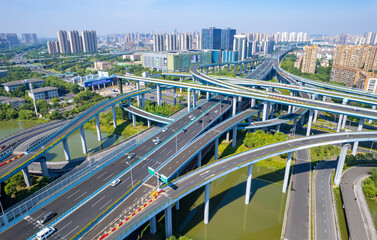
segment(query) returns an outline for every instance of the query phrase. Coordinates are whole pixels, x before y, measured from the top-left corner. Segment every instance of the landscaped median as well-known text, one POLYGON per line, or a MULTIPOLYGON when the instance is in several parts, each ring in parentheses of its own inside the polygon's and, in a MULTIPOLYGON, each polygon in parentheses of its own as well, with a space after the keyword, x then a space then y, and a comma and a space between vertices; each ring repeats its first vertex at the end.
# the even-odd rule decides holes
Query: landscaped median
POLYGON ((120 227, 128 221, 138 213, 140 212, 156 199, 163 191, 161 190, 154 195, 154 197, 147 202, 137 210, 121 222, 116 226, 113 228, 108 232, 100 237, 99 240, 101 240, 107 237, 117 230, 120 227))

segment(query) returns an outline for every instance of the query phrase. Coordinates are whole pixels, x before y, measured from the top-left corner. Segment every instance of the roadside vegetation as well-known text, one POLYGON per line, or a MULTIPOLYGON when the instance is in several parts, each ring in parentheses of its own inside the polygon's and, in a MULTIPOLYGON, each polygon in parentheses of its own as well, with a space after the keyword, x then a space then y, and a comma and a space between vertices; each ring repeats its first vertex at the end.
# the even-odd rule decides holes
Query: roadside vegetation
MULTIPOLYGON (((162 106, 158 106, 156 102, 153 102, 149 100, 145 100, 145 108, 142 110, 144 110, 151 113, 165 117, 168 117, 172 115, 180 110, 184 108, 185 107, 181 104, 171 105, 165 102, 160 105, 162 106)), ((137 107, 137 105, 136 101, 133 101, 132 104, 133 106, 137 107)), ((141 109, 141 103, 139 108, 141 109)))
POLYGON ((363 185, 363 191, 365 195, 368 199, 375 200, 373 201, 377 202, 377 168, 372 168, 370 172, 371 176, 365 179, 363 185))
MULTIPOLYGON (((315 74, 307 73, 302 73, 301 70, 301 66, 300 69, 294 67, 294 63, 296 59, 296 58, 295 54, 287 54, 281 63, 281 68, 287 71, 296 75, 315 80, 317 80, 325 82, 329 82, 330 80, 331 73, 332 67, 332 61, 329 61, 329 67, 324 67, 320 66, 320 59, 317 59, 316 73, 315 74)), ((332 82, 333 83, 337 84, 338 83, 332 82)), ((343 84, 338 84, 341 85, 345 85, 343 84)))

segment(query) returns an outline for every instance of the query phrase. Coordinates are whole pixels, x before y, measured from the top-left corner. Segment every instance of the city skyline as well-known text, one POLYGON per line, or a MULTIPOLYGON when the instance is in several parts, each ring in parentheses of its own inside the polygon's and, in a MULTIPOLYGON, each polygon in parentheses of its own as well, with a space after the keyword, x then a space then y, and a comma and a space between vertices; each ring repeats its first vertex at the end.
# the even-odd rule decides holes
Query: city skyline
POLYGON ((377 3, 370 0, 356 2, 348 0, 341 2, 337 0, 330 3, 322 0, 314 2, 303 2, 296 0, 285 2, 276 1, 260 2, 252 2, 240 0, 230 2, 226 1, 192 1, 188 2, 178 1, 170 2, 162 0, 125 1, 115 0, 95 3, 85 0, 80 2, 68 0, 64 4, 45 0, 31 2, 23 0, 10 1, 0 0, 0 21, 4 23, 0 32, 14 32, 18 34, 25 32, 35 32, 41 37, 56 38, 56 30, 61 29, 73 30, 78 29, 94 29, 101 35, 129 32, 173 32, 176 28, 177 32, 187 32, 198 31, 202 28, 213 26, 220 28, 234 27, 239 32, 307 32, 311 34, 338 34, 342 33, 361 34, 367 32, 374 31, 367 22, 373 22, 373 16, 377 9, 377 3))

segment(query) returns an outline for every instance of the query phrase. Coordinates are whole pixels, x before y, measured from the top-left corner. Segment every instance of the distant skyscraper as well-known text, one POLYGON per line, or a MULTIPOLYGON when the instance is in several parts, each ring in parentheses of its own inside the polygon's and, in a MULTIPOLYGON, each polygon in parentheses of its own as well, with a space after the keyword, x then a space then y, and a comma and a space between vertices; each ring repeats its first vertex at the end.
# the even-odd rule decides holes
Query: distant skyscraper
POLYGON ((18 37, 16 33, 0 33, 0 40, 1 38, 4 42, 4 46, 5 46, 9 48, 16 46, 20 44, 18 37))
POLYGON ((304 49, 304 54, 303 58, 302 69, 301 71, 303 72, 315 74, 316 63, 318 46, 316 45, 312 45, 314 46, 305 46, 304 49))
POLYGON ((201 34, 199 33, 197 33, 195 37, 196 47, 196 49, 200 50, 201 48, 202 50, 202 45, 201 34))
POLYGON ((202 30, 202 49, 216 49, 220 50, 221 48, 221 29, 220 29, 213 27, 209 27, 211 28, 203 29, 202 30))
POLYGON ((69 31, 69 38, 70 48, 72 53, 79 53, 83 51, 82 46, 82 42, 80 40, 79 32, 77 31, 69 31))
POLYGON ((222 29, 221 32, 221 50, 232 50, 233 48, 234 35, 236 34, 236 30, 234 29, 226 28, 228 29, 222 29))
POLYGON ((238 51, 238 61, 242 61, 246 59, 248 50, 247 47, 248 46, 247 41, 246 35, 236 35, 234 36, 233 51, 238 51))
POLYGON ((153 48, 155 52, 159 52, 164 51, 164 36, 161 34, 154 34, 153 37, 153 48))
POLYGON ((83 31, 82 32, 82 39, 83 51, 86 52, 97 52, 97 40, 96 31, 90 30, 92 31, 85 30, 83 31))
POLYGON ((34 33, 23 33, 22 36, 22 40, 24 44, 37 44, 38 42, 37 35, 34 33))
POLYGON ((49 54, 53 54, 51 55, 57 54, 61 51, 59 51, 59 46, 58 41, 48 41, 47 44, 49 54))
POLYGON ((288 33, 287 32, 283 32, 281 35, 281 42, 288 42, 288 33))
POLYGON ((67 35, 67 32, 63 30, 59 30, 57 33, 58 37, 60 53, 70 53, 70 48, 67 35))
POLYGON ((295 42, 296 40, 296 33, 295 32, 291 32, 289 35, 289 42, 295 42))

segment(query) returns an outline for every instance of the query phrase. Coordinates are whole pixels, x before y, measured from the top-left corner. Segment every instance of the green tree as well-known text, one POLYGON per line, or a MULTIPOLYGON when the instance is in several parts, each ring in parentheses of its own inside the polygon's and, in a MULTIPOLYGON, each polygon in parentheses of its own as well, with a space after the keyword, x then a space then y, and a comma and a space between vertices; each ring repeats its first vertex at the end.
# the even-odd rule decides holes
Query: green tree
POLYGON ((18 114, 19 115, 19 119, 24 120, 29 120, 33 118, 34 116, 35 118, 35 114, 34 111, 28 110, 20 110, 18 114))
POLYGON ((49 119, 52 120, 60 119, 61 117, 59 111, 51 111, 53 112, 49 115, 49 119))

